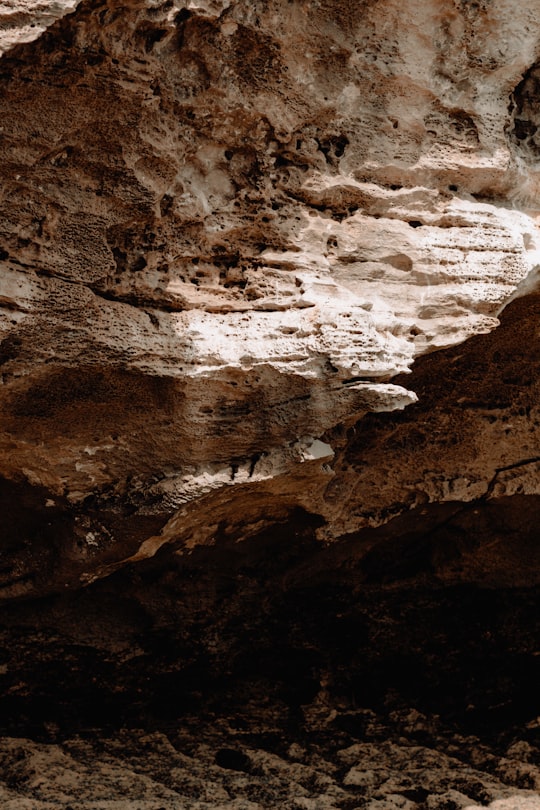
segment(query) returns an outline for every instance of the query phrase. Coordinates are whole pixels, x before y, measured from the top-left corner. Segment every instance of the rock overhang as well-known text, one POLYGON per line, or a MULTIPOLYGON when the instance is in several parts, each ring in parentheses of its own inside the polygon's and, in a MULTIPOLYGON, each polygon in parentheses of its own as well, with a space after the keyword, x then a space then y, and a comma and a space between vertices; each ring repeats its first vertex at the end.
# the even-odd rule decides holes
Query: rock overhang
MULTIPOLYGON (((283 7, 278 1, 256 10, 241 3, 131 3, 120 17, 113 3, 49 7, 47 14, 70 12, 33 43, 18 45, 4 56, 3 136, 7 158, 2 259, 4 442, 4 478, 48 490, 46 499, 82 514, 91 501, 123 513, 160 515, 178 541, 183 505, 192 499, 208 510, 208 493, 239 486, 243 498, 274 477, 276 493, 300 486, 299 503, 327 515, 327 539, 348 531, 324 504, 326 493, 340 488, 338 469, 345 433, 369 413, 408 407, 418 399, 409 372, 415 359, 494 330, 506 305, 518 295, 535 293, 538 264, 537 213, 528 206, 535 175, 522 153, 535 145, 512 133, 512 122, 531 114, 537 41, 526 9, 518 47, 515 14, 503 0, 488 8, 422 5, 422 24, 407 25, 399 4, 363 6, 357 18, 341 4, 283 7), (307 460, 301 442, 330 444, 335 457, 307 460), (461 49, 445 49, 451 31, 461 49), (399 38, 380 38, 391 24, 399 38)), ((461 488, 466 499, 481 496, 484 478, 461 488)), ((100 537, 114 558, 112 535, 89 526, 86 534, 100 537)), ((351 514, 374 512, 363 491, 351 514)), ((444 500, 445 480, 427 498, 444 500)))

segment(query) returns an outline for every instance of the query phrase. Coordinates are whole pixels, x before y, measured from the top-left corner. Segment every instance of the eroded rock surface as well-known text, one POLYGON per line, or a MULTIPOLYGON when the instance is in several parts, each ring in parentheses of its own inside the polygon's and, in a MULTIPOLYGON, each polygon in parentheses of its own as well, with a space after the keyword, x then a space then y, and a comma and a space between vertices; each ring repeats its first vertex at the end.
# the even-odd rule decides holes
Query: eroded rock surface
MULTIPOLYGON (((15 490, 39 523, 56 526, 52 534, 65 536, 56 573, 30 575, 17 550, 4 578, 6 596, 42 592, 46 578, 54 589, 103 575, 125 560, 148 556, 164 542, 209 543, 216 522, 237 521, 237 503, 269 501, 268 521, 298 506, 325 516, 327 540, 360 528, 363 522, 337 517, 329 494, 339 489, 343 513, 370 513, 370 525, 402 510, 406 480, 388 483, 374 496, 329 481, 340 432, 369 412, 403 409, 418 397, 405 376, 415 357, 493 329, 506 302, 535 288, 538 240, 534 203, 538 181, 534 157, 538 29, 534 4, 429 2, 348 3, 132 2, 121 6, 112 1, 1 7, 23 29, 30 12, 35 26, 50 25, 35 41, 11 48, 2 58, 2 150, 4 155, 2 217, 2 472, 7 500, 15 490)), ((416 483, 417 501, 482 497, 496 468, 507 466, 507 457, 484 462, 458 486, 453 469, 437 469, 440 485, 416 483)), ((42 539, 28 538, 33 554, 48 554, 50 531, 42 539)))
POLYGON ((28 0, 3 0, 0 4, 0 54, 5 52, 19 43, 36 40, 45 30, 58 19, 71 11, 77 6, 78 0, 28 0))
MULTIPOLYGON (((491 810, 538 810, 540 800, 534 786, 539 784, 539 768, 530 761, 538 758, 538 750, 525 741, 509 746, 509 758, 499 757, 473 738, 438 740, 452 748, 452 755, 404 740, 380 742, 381 727, 369 738, 375 741, 339 748, 343 741, 317 749, 295 743, 279 753, 255 747, 239 735, 232 748, 222 745, 231 743, 231 736, 224 736, 224 729, 208 730, 204 736, 186 734, 173 745, 167 735, 136 730, 101 741, 74 739, 60 745, 42 744, 23 739, 0 740, 0 759, 5 770, 0 795, 7 810, 48 810, 52 807, 66 807, 73 801, 83 810, 209 810, 218 807, 224 810, 264 810, 278 805, 286 810, 336 810, 360 807, 370 810, 414 810, 420 806, 435 810, 487 807, 491 810), (528 782, 532 789, 517 786, 528 782)), ((411 714, 412 722, 421 725, 426 719, 411 714)), ((387 729, 388 736, 397 733, 392 727, 387 729)))
POLYGON ((538 293, 539 242, 540 2, 442 0, 92 0, 32 3, 0 2, 0 381, 0 597, 1 799, 5 808, 161 808, 434 810, 538 808, 540 494, 538 293))

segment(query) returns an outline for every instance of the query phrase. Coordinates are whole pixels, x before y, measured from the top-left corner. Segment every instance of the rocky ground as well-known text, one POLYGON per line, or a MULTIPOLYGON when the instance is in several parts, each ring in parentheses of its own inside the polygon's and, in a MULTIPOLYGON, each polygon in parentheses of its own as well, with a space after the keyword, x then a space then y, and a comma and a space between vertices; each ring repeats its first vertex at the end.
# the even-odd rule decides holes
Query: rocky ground
POLYGON ((468 807, 487 807, 497 810, 537 810, 540 806, 540 719, 488 741, 444 726, 438 717, 429 717, 410 709, 395 710, 382 717, 366 709, 344 714, 321 705, 305 713, 317 713, 317 726, 297 737, 280 733, 270 715, 255 732, 230 718, 191 719, 166 732, 129 728, 107 736, 97 730, 53 743, 5 736, 0 741, 1 782, 0 799, 5 810, 46 810, 53 808, 96 810, 255 810, 271 808, 290 810, 459 810, 468 807), (356 733, 342 728, 356 726, 356 733))
POLYGON ((252 556, 256 541, 242 549, 215 551, 174 564, 167 555, 95 583, 84 591, 4 607, 0 615, 1 664, 0 687, 2 807, 17 810, 56 808, 93 810, 260 809, 283 807, 287 810, 457 810, 474 805, 501 810, 538 810, 540 804, 539 588, 483 588, 476 585, 443 585, 423 573, 401 582, 378 584, 361 582, 361 564, 337 544, 318 558, 306 536, 286 547, 259 540, 259 559, 252 556))

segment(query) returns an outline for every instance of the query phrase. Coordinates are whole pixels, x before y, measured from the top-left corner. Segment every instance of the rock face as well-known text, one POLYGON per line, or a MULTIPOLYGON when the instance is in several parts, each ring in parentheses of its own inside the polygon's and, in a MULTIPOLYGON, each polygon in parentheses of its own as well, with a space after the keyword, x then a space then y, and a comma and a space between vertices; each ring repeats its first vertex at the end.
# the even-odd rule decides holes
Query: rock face
MULTIPOLYGON (((25 561, 19 540, 7 543, 13 559, 4 576, 4 595, 27 595, 91 580, 170 542, 191 546, 210 542, 218 524, 232 523, 239 540, 298 506, 324 516, 326 540, 375 524, 417 504, 502 494, 488 491, 495 471, 536 455, 512 441, 506 453, 458 472, 441 464, 409 480, 390 458, 379 470, 397 480, 358 495, 343 476, 332 477, 332 459, 343 443, 343 432, 367 413, 403 409, 418 397, 404 374, 416 357, 494 329, 508 300, 535 289, 538 255, 535 211, 536 53, 540 45, 534 7, 505 2, 316 3, 86 2, 35 6, 2 5, 12 41, 25 40, 30 13, 38 40, 9 48, 2 60, 2 146, 4 158, 2 212, 2 470, 6 499, 22 501, 32 559, 25 561), (36 555, 48 563, 35 571, 36 555)), ((486 443, 499 438, 498 426, 484 432, 486 443)), ((521 427, 526 434, 534 420, 529 412, 521 427)), ((22 517, 12 519, 18 537, 22 517)))
POLYGON ((0 54, 4 53, 19 43, 32 41, 38 38, 46 28, 59 18, 73 10, 78 5, 78 0, 41 0, 37 2, 33 0, 2 0, 0 7, 0 54))
MULTIPOLYGON (((516 790, 537 790, 538 640, 540 473, 539 235, 540 2, 519 0, 71 0, 37 3, 0 1, 0 135, 2 190, 0 201, 0 553, 1 635, 6 652, 0 701, 7 732, 65 745, 53 752, 63 770, 99 754, 72 738, 98 723, 170 733, 167 725, 214 700, 209 726, 226 706, 230 733, 231 716, 250 730, 257 779, 274 767, 276 791, 262 797, 262 781, 232 789, 217 770, 207 791, 192 783, 193 803, 178 804, 160 775, 151 807, 268 806, 284 801, 280 779, 300 785, 288 808, 357 807, 373 810, 451 810, 478 802, 506 809, 516 790), (453 746, 467 768, 482 767, 490 790, 480 796, 470 772, 420 795, 387 765, 374 769, 371 747, 392 737, 384 757, 407 759, 403 745, 453 746), (309 744, 305 768, 269 759, 268 735, 286 731, 290 745, 309 744), (515 741, 518 734, 520 765, 496 764, 515 741), (423 713, 418 732, 395 724, 412 711, 423 713), (325 792, 307 789, 302 780, 323 780, 325 792), (475 762, 471 749, 485 745, 488 755, 475 762), (478 742, 457 739, 456 723, 478 742)), ((27 807, 44 807, 58 787, 37 788, 21 765, 27 807)), ((21 743, 24 761, 42 756, 37 741, 21 743)), ((185 782, 185 762, 169 751, 170 766, 185 782)), ((5 784, 7 808, 19 778, 17 768, 5 784)), ((522 806, 532 810, 535 796, 518 794, 522 806)), ((15 757, 9 740, 0 756, 15 757)))

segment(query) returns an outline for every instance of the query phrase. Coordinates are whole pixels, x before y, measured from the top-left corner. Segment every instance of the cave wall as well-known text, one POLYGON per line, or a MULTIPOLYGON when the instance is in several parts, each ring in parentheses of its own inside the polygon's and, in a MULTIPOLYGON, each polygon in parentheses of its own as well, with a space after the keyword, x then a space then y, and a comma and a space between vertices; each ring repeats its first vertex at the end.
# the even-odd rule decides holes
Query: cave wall
POLYGON ((540 2, 501 0, 2 0, 0 16, 0 800, 5 810, 95 809, 188 810, 457 810, 488 805, 494 810, 538 810, 540 785, 540 637, 539 250, 540 2))
POLYGON ((410 0, 404 2, 89 2, 2 5, 3 56, 0 62, 3 175, 1 230, 1 474, 4 509, 2 593, 7 599, 77 587, 156 553, 165 543, 186 550, 224 535, 244 540, 300 509, 321 517, 317 537, 327 543, 412 513, 421 524, 424 506, 537 494, 535 307, 537 264, 536 76, 539 42, 536 4, 410 0), (440 351, 465 342, 464 354, 440 351), (509 302, 508 326, 497 326, 509 302), (439 384, 424 390, 433 375, 439 384))

